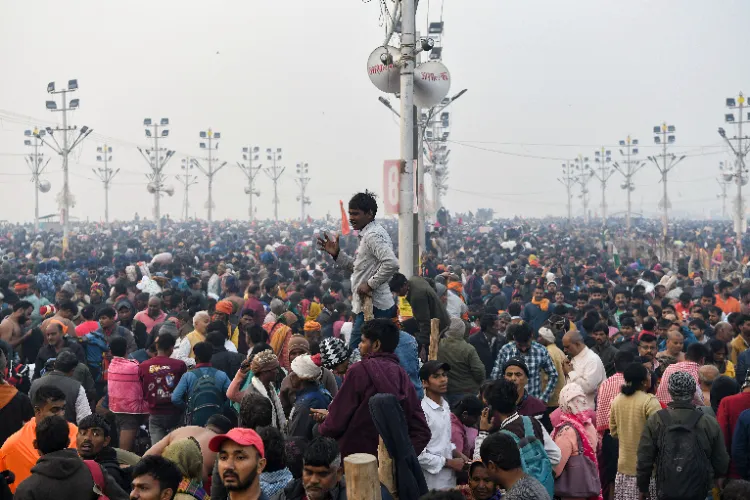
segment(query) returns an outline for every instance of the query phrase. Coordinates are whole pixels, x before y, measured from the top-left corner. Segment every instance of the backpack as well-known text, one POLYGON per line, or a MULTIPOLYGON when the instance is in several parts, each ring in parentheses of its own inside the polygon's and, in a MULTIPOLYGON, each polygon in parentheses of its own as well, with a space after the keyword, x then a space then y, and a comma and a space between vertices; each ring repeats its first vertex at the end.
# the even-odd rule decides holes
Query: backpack
POLYGON ((224 393, 216 386, 215 379, 215 375, 218 370, 214 368, 199 368, 194 371, 198 378, 192 389, 188 398, 185 420, 185 425, 194 425, 203 427, 211 416, 222 413, 224 405, 225 399, 224 393))
POLYGON ((687 498, 694 496, 698 493, 704 494, 710 490, 712 465, 699 443, 695 428, 703 413, 697 410, 693 412, 688 421, 683 424, 675 424, 672 419, 668 410, 659 410, 657 414, 665 427, 658 439, 659 451, 656 466, 656 483, 658 498, 664 500, 673 500, 687 498))
POLYGON ((105 495, 106 483, 103 472, 99 464, 93 460, 84 460, 85 465, 87 466, 92 476, 93 482, 94 482, 93 491, 97 496, 97 500, 109 500, 109 497, 105 495))
POLYGON ((522 468, 526 474, 535 478, 544 486, 551 499, 554 494, 554 478, 551 463, 545 450, 543 442, 536 438, 533 428, 531 418, 525 416, 521 416, 524 426, 524 439, 519 439, 517 435, 512 432, 505 430, 500 431, 511 437, 516 443, 520 451, 522 468))
POLYGON ((82 339, 81 343, 84 349, 86 358, 86 364, 90 370, 95 382, 102 380, 104 355, 109 352, 109 346, 102 332, 95 331, 85 335, 82 339))

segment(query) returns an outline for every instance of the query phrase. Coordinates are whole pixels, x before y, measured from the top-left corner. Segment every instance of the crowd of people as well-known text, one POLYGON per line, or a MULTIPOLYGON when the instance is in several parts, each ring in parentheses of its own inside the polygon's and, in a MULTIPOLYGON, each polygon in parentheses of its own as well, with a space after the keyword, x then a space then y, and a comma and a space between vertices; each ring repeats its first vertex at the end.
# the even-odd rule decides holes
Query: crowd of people
POLYGON ((725 223, 676 222, 664 237, 655 221, 639 220, 631 231, 616 222, 588 225, 554 219, 477 221, 472 214, 451 218, 443 212, 428 234, 418 276, 406 276, 399 268, 394 222, 378 219, 377 200, 365 191, 349 200, 347 221, 308 221, 304 223, 165 221, 159 234, 151 221, 76 226, 66 246, 55 232, 34 233, 28 226, 0 227, 0 499, 104 498, 153 500, 254 499, 338 500, 348 498, 344 459, 355 454, 379 455, 381 441, 393 462, 393 481, 380 485, 381 498, 489 500, 750 499, 750 276, 747 269, 749 241, 736 238, 725 223))

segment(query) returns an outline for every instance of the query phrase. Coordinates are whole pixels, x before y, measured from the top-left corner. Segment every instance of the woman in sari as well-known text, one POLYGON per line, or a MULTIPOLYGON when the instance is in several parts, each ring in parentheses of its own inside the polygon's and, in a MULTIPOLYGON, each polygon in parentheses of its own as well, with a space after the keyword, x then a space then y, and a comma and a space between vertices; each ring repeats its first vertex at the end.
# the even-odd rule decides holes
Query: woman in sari
POLYGON ((292 327, 297 323, 298 319, 294 312, 287 311, 280 316, 275 323, 269 323, 262 326, 268 332, 271 347, 279 359, 280 364, 287 372, 290 368, 289 351, 288 345, 293 333, 292 327))
MULTIPOLYGON (((562 475, 571 456, 579 455, 579 438, 583 452, 583 455, 590 459, 598 469, 597 453, 598 435, 594 424, 591 419, 591 414, 588 410, 585 393, 577 383, 568 383, 561 391, 559 397, 560 411, 560 421, 552 434, 552 438, 561 450, 561 460, 553 469, 556 477, 562 475)), ((592 497, 588 500, 602 500, 601 489, 597 496, 592 497)), ((563 500, 587 500, 585 499, 576 499, 569 497, 562 497, 563 500)))

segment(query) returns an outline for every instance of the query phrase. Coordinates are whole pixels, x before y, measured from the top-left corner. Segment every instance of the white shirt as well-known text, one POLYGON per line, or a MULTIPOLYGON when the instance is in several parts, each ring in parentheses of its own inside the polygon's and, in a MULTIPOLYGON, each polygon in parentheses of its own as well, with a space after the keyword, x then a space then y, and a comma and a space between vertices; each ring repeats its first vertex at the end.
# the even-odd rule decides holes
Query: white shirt
MULTIPOLYGON (((185 338, 177 338, 171 357, 173 359, 179 359, 186 363, 187 367, 190 369, 194 367, 196 363, 194 358, 190 358, 191 346, 190 342, 185 338)), ((237 352, 237 349, 230 339, 226 339, 224 346, 228 352, 237 352)))
POLYGON ((450 290, 446 290, 447 298, 446 310, 450 318, 457 318, 461 319, 463 313, 468 311, 468 307, 466 305, 457 294, 450 290))
POLYGON ((451 441, 451 431, 450 408, 447 402, 443 399, 440 405, 426 396, 422 399, 421 404, 426 420, 431 432, 431 440, 417 458, 424 473, 426 483, 429 490, 439 490, 456 488, 456 479, 455 472, 445 466, 446 460, 453 458, 453 451, 455 447, 451 441))
POLYGON ((580 353, 572 359, 571 364, 573 369, 568 375, 568 383, 576 382, 582 389, 586 396, 588 406, 591 410, 595 410, 595 397, 597 393, 599 385, 605 381, 607 377, 604 366, 599 356, 586 346, 580 353))

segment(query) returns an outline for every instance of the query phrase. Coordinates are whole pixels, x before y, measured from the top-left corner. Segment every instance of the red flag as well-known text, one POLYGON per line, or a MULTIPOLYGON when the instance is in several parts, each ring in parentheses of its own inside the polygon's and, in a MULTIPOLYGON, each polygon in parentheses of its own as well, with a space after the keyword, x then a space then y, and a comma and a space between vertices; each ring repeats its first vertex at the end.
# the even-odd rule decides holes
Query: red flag
POLYGON ((344 235, 349 235, 351 231, 346 211, 345 212, 343 201, 340 200, 341 218, 341 233, 344 235))

